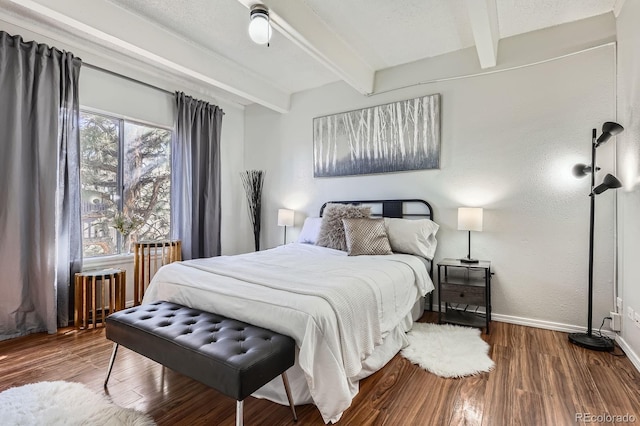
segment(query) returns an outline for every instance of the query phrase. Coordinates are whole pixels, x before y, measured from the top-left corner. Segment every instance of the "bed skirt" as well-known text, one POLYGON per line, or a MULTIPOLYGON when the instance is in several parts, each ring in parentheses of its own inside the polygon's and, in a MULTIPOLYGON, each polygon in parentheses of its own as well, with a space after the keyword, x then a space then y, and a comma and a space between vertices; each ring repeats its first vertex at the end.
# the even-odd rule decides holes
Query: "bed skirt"
MULTIPOLYGON (((406 332, 410 330, 415 320, 419 319, 424 314, 425 298, 421 297, 416 303, 409 314, 391 331, 385 336, 381 345, 377 346, 375 350, 363 363, 363 368, 359 374, 352 379, 352 397, 358 393, 358 381, 369 376, 384 367, 407 343, 406 332)), ((295 405, 311 404, 313 403, 305 376, 297 361, 298 351, 296 347, 296 362, 287 372, 293 398, 295 405)), ((282 381, 276 378, 255 392, 252 396, 269 400, 284 405, 289 405, 282 381)))

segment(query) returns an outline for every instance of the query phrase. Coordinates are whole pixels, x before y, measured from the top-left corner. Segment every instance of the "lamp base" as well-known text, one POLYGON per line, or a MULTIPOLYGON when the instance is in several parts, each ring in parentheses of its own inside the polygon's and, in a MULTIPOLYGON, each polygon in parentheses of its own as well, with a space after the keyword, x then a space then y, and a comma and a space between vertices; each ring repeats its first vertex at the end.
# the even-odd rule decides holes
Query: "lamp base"
POLYGON ((614 344, 612 340, 607 338, 591 335, 584 333, 573 333, 568 336, 569 341, 574 344, 583 347, 587 349, 598 351, 612 351, 614 348, 614 344))
POLYGON ((479 263, 479 261, 478 259, 468 258, 462 258, 461 257, 460 262, 465 263, 479 263))

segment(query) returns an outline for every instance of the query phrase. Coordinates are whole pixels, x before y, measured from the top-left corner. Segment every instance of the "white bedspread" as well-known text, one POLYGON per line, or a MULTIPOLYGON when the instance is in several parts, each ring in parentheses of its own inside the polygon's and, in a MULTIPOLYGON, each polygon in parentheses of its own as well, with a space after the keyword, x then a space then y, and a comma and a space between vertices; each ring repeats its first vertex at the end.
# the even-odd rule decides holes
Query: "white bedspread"
POLYGON ((159 270, 145 294, 144 302, 165 300, 220 314, 291 336, 299 347, 298 362, 305 374, 310 393, 325 422, 336 422, 357 392, 357 381, 352 380, 362 369, 362 363, 382 341, 383 337, 408 315, 417 298, 434 289, 425 265, 419 258, 410 255, 366 256, 348 257, 345 252, 304 244, 289 244, 274 249, 237 256, 224 256, 169 264, 159 270))

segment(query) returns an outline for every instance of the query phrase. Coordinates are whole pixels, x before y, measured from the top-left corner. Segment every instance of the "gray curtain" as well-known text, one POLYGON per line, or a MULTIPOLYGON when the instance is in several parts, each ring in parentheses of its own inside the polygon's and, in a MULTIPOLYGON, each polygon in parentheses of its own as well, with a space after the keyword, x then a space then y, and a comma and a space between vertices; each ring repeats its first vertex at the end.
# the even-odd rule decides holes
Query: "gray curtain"
POLYGON ((33 42, 25 42, 18 36, 12 36, 0 31, 0 304, 0 340, 39 331, 56 332, 58 324, 65 327, 69 320, 70 279, 81 263, 81 248, 79 190, 79 128, 78 78, 82 61, 69 53, 33 42))
POLYGON ((183 259, 189 259, 218 256, 221 252, 220 228, 221 224, 220 140, 223 111, 217 106, 190 97, 181 92, 176 92, 175 135, 172 148, 172 223, 174 238, 178 238, 182 241, 183 259))

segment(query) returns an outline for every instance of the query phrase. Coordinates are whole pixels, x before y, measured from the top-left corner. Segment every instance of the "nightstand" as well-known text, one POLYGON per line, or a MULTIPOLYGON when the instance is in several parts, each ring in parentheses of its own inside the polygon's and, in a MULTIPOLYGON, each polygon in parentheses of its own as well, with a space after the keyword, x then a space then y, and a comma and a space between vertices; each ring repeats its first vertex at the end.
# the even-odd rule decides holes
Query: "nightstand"
POLYGON ((108 269, 104 270, 83 271, 75 274, 75 303, 74 324, 76 328, 83 329, 88 329, 92 324, 95 329, 100 321, 103 327, 105 326, 105 317, 112 313, 125 308, 126 286, 126 271, 119 269, 108 269))
POLYGON ((486 334, 490 333, 491 309, 491 261, 480 261, 476 263, 464 263, 457 259, 444 259, 438 263, 438 302, 439 322, 482 328, 486 327, 486 334), (485 308, 485 313, 478 312, 478 308, 485 308), (444 302, 444 312, 442 307, 444 302))

